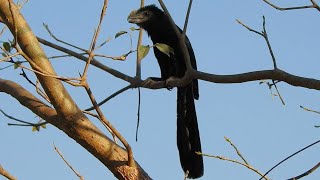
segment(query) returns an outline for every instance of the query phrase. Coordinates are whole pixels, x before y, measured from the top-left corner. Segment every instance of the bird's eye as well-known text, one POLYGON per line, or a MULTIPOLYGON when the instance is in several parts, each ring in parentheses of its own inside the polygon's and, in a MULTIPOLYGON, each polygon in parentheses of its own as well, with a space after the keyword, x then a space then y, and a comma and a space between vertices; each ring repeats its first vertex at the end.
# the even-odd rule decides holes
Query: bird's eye
POLYGON ((149 16, 150 13, 148 12, 144 12, 144 15, 149 16))

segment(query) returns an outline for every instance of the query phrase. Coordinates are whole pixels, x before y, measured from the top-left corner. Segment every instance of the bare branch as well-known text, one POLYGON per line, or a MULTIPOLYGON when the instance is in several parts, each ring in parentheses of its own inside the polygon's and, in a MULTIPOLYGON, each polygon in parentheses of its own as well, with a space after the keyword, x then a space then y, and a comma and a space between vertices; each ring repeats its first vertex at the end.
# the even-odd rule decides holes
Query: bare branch
MULTIPOLYGON (((128 176, 137 178, 138 179, 150 179, 149 177, 137 163, 133 162, 133 167, 126 166, 126 162, 128 161, 128 153, 102 133, 81 111, 62 84, 60 80, 57 79, 36 74, 38 79, 49 98, 55 109, 53 109, 45 105, 39 100, 33 101, 33 99, 29 99, 25 96, 21 96, 21 93, 15 94, 18 90, 14 89, 10 89, 15 92, 9 92, 7 88, 12 88, 12 83, 4 80, 0 79, 0 92, 4 91, 4 92, 18 96, 18 99, 23 105, 29 108, 36 114, 52 124, 64 132, 87 150, 103 163, 118 179, 124 179, 128 176), (21 98, 26 102, 21 102, 21 98), (39 106, 34 106, 36 104, 39 106)), ((49 74, 56 75, 56 74, 40 45, 27 23, 12 0, 0 0, 1 18, 10 30, 16 39, 15 40, 28 59, 33 68, 44 70, 49 74)), ((29 98, 33 98, 33 95, 29 95, 29 98)))
POLYGON ((74 45, 66 42, 58 38, 53 34, 49 28, 50 27, 46 24, 44 22, 43 25, 51 37, 57 41, 64 44, 74 48, 82 51, 86 53, 88 52, 88 51, 84 49, 74 45))
POLYGON ((319 11, 320 11, 320 7, 319 6, 316 2, 315 0, 310 0, 314 7, 315 8, 319 11))
POLYGON ((301 149, 287 157, 278 163, 265 173, 259 180, 261 180, 274 169, 278 166, 292 157, 309 148, 319 143, 320 143, 320 140, 317 141, 301 149))
POLYGON ((270 54, 272 58, 274 69, 277 69, 276 59, 273 52, 268 36, 265 25, 265 18, 263 15, 263 31, 261 32, 259 32, 253 29, 241 22, 242 21, 236 20, 236 21, 250 31, 255 33, 263 37, 265 40, 267 44, 270 54))
POLYGON ((318 111, 313 110, 302 106, 300 106, 301 108, 307 111, 315 113, 320 114, 320 112, 318 111))
POLYGON ((31 126, 37 129, 38 131, 42 125, 43 126, 49 122, 32 123, 18 119, 14 117, 9 115, 2 110, 0 108, 0 112, 5 116, 8 118, 14 120, 12 121, 16 121, 21 123, 23 124, 20 124, 8 123, 9 126, 31 126))
POLYGON ((185 37, 186 33, 189 20, 189 17, 191 10, 193 0, 189 0, 188 10, 187 10, 184 26, 182 35, 183 34, 185 37))
MULTIPOLYGON (((125 87, 112 94, 99 103, 98 102, 98 106, 100 106, 104 104, 113 98, 122 93, 131 88, 134 88, 130 85, 129 85, 125 87)), ((91 107, 84 110, 85 111, 89 111, 94 110, 94 107, 91 107)))
POLYGON ((13 176, 6 170, 0 165, 0 175, 4 176, 5 177, 10 180, 15 180, 17 179, 13 176))
MULTIPOLYGON (((267 70, 248 72, 239 74, 227 75, 220 75, 198 71, 193 72, 191 76, 192 78, 206 81, 216 83, 240 83, 261 80, 272 79, 276 81, 282 81, 287 83, 293 86, 304 87, 304 88, 320 90, 320 81, 316 79, 308 78, 294 75, 279 69, 273 70, 267 70)), ((128 82, 134 87, 142 87, 151 89, 155 89, 166 88, 169 84, 171 88, 172 87, 176 87, 183 86, 189 83, 190 79, 185 77, 168 82, 162 81, 153 81, 149 79, 143 80, 132 77, 120 72, 105 65, 94 59, 91 62, 91 64, 100 69, 107 72, 116 77, 123 80, 128 82)), ((70 50, 47 41, 38 37, 39 42, 45 45, 66 53, 78 59, 87 62, 87 57, 70 50)))
POLYGON ((140 122, 140 114, 141 100, 141 95, 140 88, 138 88, 138 103, 137 118, 136 133, 136 143, 138 140, 138 133, 140 122))
POLYGON ((299 6, 293 7, 287 7, 283 8, 285 7, 280 7, 273 4, 267 0, 263 0, 264 2, 276 9, 279 10, 283 11, 288 10, 293 10, 302 9, 315 8, 314 5, 299 6))
POLYGON ((84 180, 84 177, 75 170, 66 160, 61 153, 57 147, 53 144, 54 148, 58 154, 61 158, 71 170, 75 173, 77 177, 79 177, 80 180, 84 180))
MULTIPOLYGON (((135 78, 129 76, 120 72, 105 65, 93 58, 91 61, 91 64, 103 70, 120 79, 124 80, 128 82, 134 82, 136 81, 135 78)), ((87 62, 87 60, 88 58, 82 55, 71 50, 65 48, 56 44, 50 42, 41 38, 37 37, 38 41, 43 44, 50 47, 63 52, 72 56, 76 58, 85 62, 87 62)))
POLYGON ((20 55, 18 52, 17 53, 10 55, 7 56, 1 59, 0 58, 0 62, 2 62, 7 61, 7 60, 19 55, 20 55))
MULTIPOLYGON (((247 168, 258 174, 259 176, 263 176, 263 174, 258 171, 258 170, 251 166, 245 163, 237 161, 237 160, 230 159, 225 157, 220 156, 210 155, 198 152, 195 152, 199 155, 200 155, 204 156, 218 159, 222 160, 227 161, 238 164, 247 168)), ((268 180, 270 179, 266 177, 262 177, 266 180, 268 180)))
POLYGON ((274 86, 277 92, 278 96, 280 99, 283 105, 285 105, 285 103, 280 93, 274 80, 272 80, 274 86))
POLYGON ((288 179, 289 180, 297 180, 309 175, 313 172, 318 168, 320 167, 320 162, 318 163, 310 169, 302 174, 299 175, 295 177, 288 179))
POLYGON ((243 160, 245 164, 249 165, 249 164, 246 160, 242 155, 241 153, 238 149, 232 142, 229 138, 225 137, 224 137, 227 142, 234 148, 238 156, 243 160))

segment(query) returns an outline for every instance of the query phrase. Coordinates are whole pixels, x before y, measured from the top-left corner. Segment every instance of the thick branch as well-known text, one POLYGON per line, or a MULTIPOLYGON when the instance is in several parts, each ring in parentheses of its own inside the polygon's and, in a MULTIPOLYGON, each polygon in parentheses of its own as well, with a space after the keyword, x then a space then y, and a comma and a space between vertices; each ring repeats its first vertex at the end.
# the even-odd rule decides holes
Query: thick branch
MULTIPOLYGON (((51 77, 37 74, 37 77, 55 109, 56 110, 51 109, 29 93, 27 96, 21 94, 27 92, 20 86, 14 83, 3 80, 1 81, 2 85, 0 87, 2 91, 7 93, 18 99, 23 105, 27 107, 35 113, 66 133, 69 136, 86 149, 98 159, 119 179, 150 179, 147 175, 135 161, 134 167, 129 167, 126 165, 127 159, 127 152, 120 147, 107 137, 95 126, 91 122, 81 111, 72 99, 62 84, 58 79, 51 77), (21 90, 21 93, 14 89, 17 88, 21 90), (30 97, 24 101, 23 99, 27 97, 30 97), (7 88, 15 92, 10 92, 7 88), (40 106, 35 106, 36 103, 40 106), (14 95, 13 93, 18 93, 14 95)), ((44 70, 52 75, 56 75, 52 67, 35 36, 15 5, 12 0, 0 0, 0 17, 10 30, 19 46, 28 60, 32 67, 38 70, 44 70)))
POLYGON ((40 117, 48 122, 50 122, 54 123, 58 120, 57 116, 57 112, 52 108, 48 106, 28 91, 18 84, 11 81, 2 79, 0 77, 0 92, 3 92, 8 94, 18 101, 24 106, 40 117))
POLYGON ((63 131, 91 153, 110 169, 111 172, 119 179, 124 179, 129 178, 124 175, 131 175, 127 172, 132 172, 131 176, 136 175, 136 179, 150 179, 146 173, 142 170, 140 166, 136 163, 134 168, 130 168, 126 165, 127 159, 127 155, 126 151, 111 140, 107 137, 99 130, 86 118, 79 117, 75 117, 75 121, 72 123, 66 123, 65 119, 59 117, 54 109, 48 106, 40 100, 18 84, 11 81, 2 79, 0 77, 0 92, 6 93, 10 95, 17 100, 24 106, 43 119, 49 122, 63 131))
MULTIPOLYGON (((309 78, 293 75, 280 69, 274 70, 267 70, 248 72, 239 74, 227 75, 220 75, 214 74, 198 71, 193 71, 191 74, 191 78, 196 79, 217 83, 241 83, 253 81, 271 79, 285 82, 293 86, 297 86, 312 89, 320 90, 320 81, 316 79, 309 78)), ((98 61, 93 59, 91 62, 91 64, 109 73, 118 78, 128 82, 134 86, 132 87, 142 87, 151 89, 155 89, 166 88, 167 86, 174 87, 183 86, 189 82, 190 78, 185 77, 181 79, 170 80, 169 82, 159 81, 153 81, 149 79, 143 81, 143 80, 132 77, 122 73, 109 67, 104 65, 98 61)), ((70 55, 83 61, 87 61, 87 57, 65 48, 42 39, 38 37, 38 40, 45 45, 66 53, 70 55)))
MULTIPOLYGON (((38 68, 42 69, 51 74, 55 76, 56 74, 53 69, 45 54, 36 38, 33 33, 16 6, 12 0, 0 0, 0 15, 11 32, 14 36, 16 41, 21 49, 32 61, 31 65, 35 64, 38 68)), ((79 112, 79 109, 74 102, 60 81, 60 80, 50 77, 45 77, 37 74, 37 77, 57 112, 64 116, 70 116, 75 114, 79 112)))
POLYGON ((252 81, 262 80, 269 79, 286 82, 287 83, 293 86, 303 87, 306 88, 311 89, 320 90, 320 80, 293 75, 289 73, 279 69, 274 69, 276 70, 269 70, 255 71, 246 73, 230 75, 219 75, 211 74, 203 72, 196 72, 195 74, 195 78, 207 81, 218 83, 240 83, 252 81))
POLYGON ((17 179, 13 176, 0 165, 0 175, 4 176, 5 177, 10 180, 15 180, 17 179))

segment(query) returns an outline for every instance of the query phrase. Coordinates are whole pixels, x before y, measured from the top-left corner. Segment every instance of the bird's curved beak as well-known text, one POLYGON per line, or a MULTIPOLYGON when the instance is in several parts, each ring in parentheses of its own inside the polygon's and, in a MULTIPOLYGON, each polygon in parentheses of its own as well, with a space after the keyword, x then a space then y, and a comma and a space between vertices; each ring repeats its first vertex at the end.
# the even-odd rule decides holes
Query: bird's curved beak
POLYGON ((131 23, 137 24, 142 22, 142 19, 141 15, 137 14, 137 11, 135 10, 133 11, 129 14, 129 15, 127 19, 128 22, 131 23))

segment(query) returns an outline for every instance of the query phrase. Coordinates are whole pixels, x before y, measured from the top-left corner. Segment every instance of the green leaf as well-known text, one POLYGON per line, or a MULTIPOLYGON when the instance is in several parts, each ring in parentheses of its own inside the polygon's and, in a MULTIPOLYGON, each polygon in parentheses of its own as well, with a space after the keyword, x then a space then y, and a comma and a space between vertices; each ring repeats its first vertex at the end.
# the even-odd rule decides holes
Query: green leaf
POLYGON ((14 63, 14 69, 17 69, 21 63, 22 62, 18 62, 14 63))
POLYGON ((39 127, 33 126, 32 127, 32 132, 39 131, 41 129, 39 127))
POLYGON ((130 30, 132 31, 139 30, 137 28, 133 27, 131 27, 130 30))
POLYGON ((10 52, 11 48, 11 46, 9 42, 4 42, 3 44, 3 48, 8 52, 10 52))
POLYGON ((7 57, 7 54, 6 53, 2 53, 2 55, 3 57, 7 57))
POLYGON ((41 126, 42 128, 46 129, 46 124, 42 124, 41 126))
POLYGON ((127 31, 122 31, 118 32, 115 36, 115 38, 117 38, 122 35, 128 33, 127 31))
POLYGON ((139 60, 142 60, 148 53, 150 49, 150 46, 149 45, 145 46, 144 45, 140 45, 138 48, 138 56, 139 60))
POLYGON ((165 54, 170 57, 170 54, 174 54, 174 50, 169 46, 165 44, 161 43, 156 43, 154 46, 158 49, 165 54))

